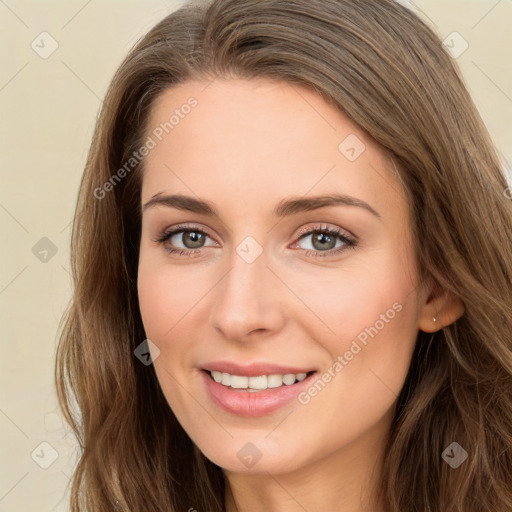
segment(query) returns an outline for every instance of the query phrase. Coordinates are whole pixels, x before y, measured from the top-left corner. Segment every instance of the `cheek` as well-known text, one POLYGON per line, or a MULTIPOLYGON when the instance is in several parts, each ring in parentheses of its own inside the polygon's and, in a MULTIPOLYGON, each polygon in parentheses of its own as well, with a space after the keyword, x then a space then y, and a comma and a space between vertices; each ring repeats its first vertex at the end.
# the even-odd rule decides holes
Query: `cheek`
POLYGON ((414 338, 417 318, 414 268, 405 263, 408 259, 395 256, 390 252, 371 253, 367 258, 359 260, 356 265, 349 264, 343 269, 323 269, 314 276, 301 272, 289 273, 284 277, 287 282, 293 283, 295 293, 302 298, 307 307, 303 309, 312 333, 312 339, 322 339, 333 359, 339 354, 349 349, 352 340, 359 340, 363 346, 372 339, 389 340, 391 345, 410 344, 411 334, 414 338), (315 319, 310 313, 315 312, 315 319))
POLYGON ((218 279, 218 273, 207 269, 191 271, 189 267, 163 262, 160 257, 145 258, 141 255, 138 276, 138 291, 139 305, 146 336, 159 348, 160 354, 153 364, 159 382, 171 408, 176 412, 190 407, 190 398, 179 384, 187 382, 190 377, 190 370, 197 362, 194 358, 201 349, 200 345, 208 337, 207 324, 208 313, 211 306, 211 291, 218 279))
MULTIPOLYGON (((395 404, 408 372, 417 333, 416 305, 409 286, 397 286, 390 288, 384 283, 373 282, 371 287, 361 288, 332 303, 327 297, 325 304, 334 304, 328 311, 324 310, 325 319, 331 323, 336 335, 327 334, 317 340, 329 354, 323 370, 315 382, 299 396, 299 412, 296 416, 309 434, 301 444, 304 454, 312 453, 319 454, 319 445, 325 453, 330 453, 344 445, 349 445, 365 432, 370 432, 376 425, 391 421, 395 404)), ((293 433, 283 431, 278 439, 283 446, 294 441, 293 433)))
POLYGON ((206 292, 206 285, 204 291, 200 280, 196 281, 185 275, 176 268, 153 261, 141 257, 138 275, 138 293, 140 310, 146 335, 159 348, 160 352, 153 365, 159 383, 170 407, 179 419, 188 426, 187 431, 194 425, 194 418, 198 413, 196 406, 182 385, 187 382, 187 371, 193 364, 194 340, 191 336, 191 329, 201 323, 194 316, 198 310, 199 300, 206 292))
POLYGON ((182 272, 178 268, 156 262, 153 265, 149 259, 145 260, 141 258, 138 275, 138 294, 140 310, 147 336, 156 340, 163 340, 174 336, 175 329, 182 323, 186 322, 193 308, 207 292, 208 288, 204 280, 195 278, 190 273, 182 272))
MULTIPOLYGON (((295 276, 298 293, 308 298, 308 307, 319 314, 317 318, 304 323, 304 329, 309 329, 311 338, 322 344, 329 356, 322 376, 325 387, 320 382, 318 387, 326 400, 333 405, 343 403, 351 409, 360 412, 353 417, 364 418, 374 414, 376 418, 393 404, 403 385, 408 371, 418 332, 416 277, 415 270, 408 253, 395 255, 391 250, 369 255, 366 261, 360 260, 357 267, 348 268, 342 272, 326 274, 325 279, 315 279, 315 285, 311 287, 311 281, 295 276)), ((317 391, 313 389, 304 396, 304 402, 316 400, 317 391)), ((314 413, 322 415, 325 409, 320 408, 314 413)))

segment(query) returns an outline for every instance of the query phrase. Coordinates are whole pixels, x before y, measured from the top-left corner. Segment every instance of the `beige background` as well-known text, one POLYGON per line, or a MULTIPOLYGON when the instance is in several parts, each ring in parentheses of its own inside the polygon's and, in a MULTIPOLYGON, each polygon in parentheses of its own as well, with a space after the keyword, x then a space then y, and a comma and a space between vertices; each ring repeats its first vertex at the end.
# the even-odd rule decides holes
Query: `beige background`
MULTIPOLYGON (((59 2, 0 0, 0 41, 1 47, 0 100, 1 162, 0 223, 1 236, 0 301, 2 340, 0 402, 0 512, 68 511, 66 488, 73 470, 76 448, 72 437, 62 424, 56 405, 53 378, 53 366, 59 321, 70 297, 69 248, 70 226, 78 187, 96 116, 110 78, 128 50, 143 33, 178 5, 177 1, 134 1, 77 0, 59 2), (51 49, 52 39, 39 35, 46 30, 59 45, 45 60, 39 55, 51 49)), ((470 46, 457 58, 474 99, 505 161, 512 162, 512 68, 510 60, 512 9, 512 0, 417 0, 405 1, 445 38, 456 30, 470 46)), ((450 35, 455 51, 463 50, 464 40, 450 35)))

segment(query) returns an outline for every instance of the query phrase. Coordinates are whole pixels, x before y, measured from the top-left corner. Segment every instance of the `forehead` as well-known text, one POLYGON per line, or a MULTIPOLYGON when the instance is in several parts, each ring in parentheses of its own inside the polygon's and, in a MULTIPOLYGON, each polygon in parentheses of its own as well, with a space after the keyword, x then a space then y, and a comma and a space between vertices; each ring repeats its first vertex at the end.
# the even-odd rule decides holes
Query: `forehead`
POLYGON ((145 158, 142 198, 148 198, 157 193, 178 191, 227 204, 238 200, 240 206, 264 208, 268 198, 269 208, 285 195, 305 195, 337 192, 351 194, 382 208, 389 202, 389 194, 399 195, 399 185, 392 169, 392 164, 385 151, 344 115, 311 90, 282 82, 267 80, 222 80, 217 78, 212 82, 188 82, 166 90, 155 101, 149 119, 146 137, 152 138, 156 144, 145 158))

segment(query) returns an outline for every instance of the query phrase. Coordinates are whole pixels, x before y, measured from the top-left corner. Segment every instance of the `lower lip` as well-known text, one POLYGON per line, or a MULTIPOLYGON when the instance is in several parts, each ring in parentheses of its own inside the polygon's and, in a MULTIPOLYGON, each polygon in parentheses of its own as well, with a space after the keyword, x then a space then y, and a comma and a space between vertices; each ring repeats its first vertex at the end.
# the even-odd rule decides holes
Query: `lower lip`
POLYGON ((293 400, 302 391, 309 385, 316 372, 311 373, 303 380, 291 385, 286 385, 276 388, 252 392, 234 389, 221 384, 212 379, 209 372, 202 370, 201 373, 208 393, 211 399, 217 406, 230 413, 242 416, 252 417, 265 415, 274 411, 282 407, 293 400))

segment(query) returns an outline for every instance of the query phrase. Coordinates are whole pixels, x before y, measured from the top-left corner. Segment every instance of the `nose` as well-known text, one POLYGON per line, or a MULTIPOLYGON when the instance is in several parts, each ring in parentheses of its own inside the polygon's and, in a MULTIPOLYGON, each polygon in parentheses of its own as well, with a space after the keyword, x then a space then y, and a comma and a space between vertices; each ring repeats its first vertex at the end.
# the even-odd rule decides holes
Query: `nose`
POLYGON ((285 322, 285 313, 282 301, 284 297, 281 283, 267 266, 265 251, 255 260, 248 263, 234 251, 233 256, 230 260, 230 269, 215 288, 213 305, 210 316, 210 324, 227 339, 235 341, 245 341, 257 336, 274 333, 282 329, 285 322))

